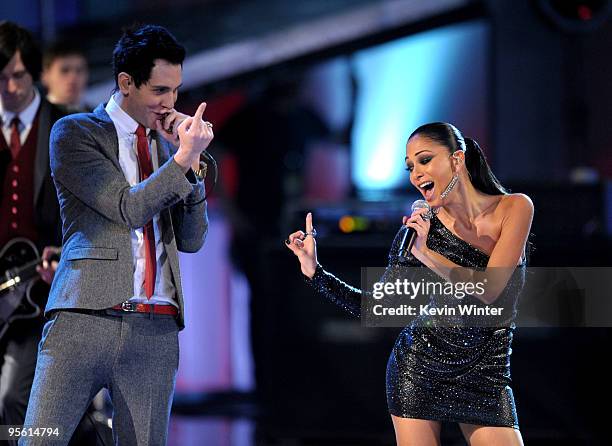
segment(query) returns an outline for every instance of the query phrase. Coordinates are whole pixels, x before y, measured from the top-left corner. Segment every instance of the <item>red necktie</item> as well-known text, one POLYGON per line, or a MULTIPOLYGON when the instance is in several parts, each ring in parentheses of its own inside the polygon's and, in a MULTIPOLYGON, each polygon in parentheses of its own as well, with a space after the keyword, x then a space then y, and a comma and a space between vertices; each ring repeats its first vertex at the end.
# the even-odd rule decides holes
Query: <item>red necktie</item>
MULTIPOLYGON (((153 295, 155 285, 156 267, 155 234, 154 234, 153 219, 143 227, 145 250, 145 273, 144 286, 147 300, 153 295)), ((138 162, 139 166, 141 181, 147 179, 153 172, 152 164, 150 154, 148 141, 145 128, 140 124, 136 131, 137 141, 138 162)))
POLYGON ((18 116, 15 116, 11 121, 10 125, 11 129, 10 142, 10 148, 13 161, 16 159, 21 149, 20 134, 19 128, 20 124, 20 120, 18 116))

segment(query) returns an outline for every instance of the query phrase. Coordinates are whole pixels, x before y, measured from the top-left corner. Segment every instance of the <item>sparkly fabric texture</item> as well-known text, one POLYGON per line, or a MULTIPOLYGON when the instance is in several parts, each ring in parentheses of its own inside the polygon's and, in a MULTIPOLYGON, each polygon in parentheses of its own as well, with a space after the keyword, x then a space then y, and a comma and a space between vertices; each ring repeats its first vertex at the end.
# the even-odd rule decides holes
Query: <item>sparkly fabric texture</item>
MULTIPOLYGON (((387 400, 390 413, 398 417, 423 419, 518 428, 518 421, 511 384, 510 367, 511 344, 514 330, 515 311, 505 320, 500 322, 499 327, 473 327, 439 326, 432 316, 420 316, 411 324, 403 329, 396 341, 387 365, 387 400), (425 318, 432 319, 427 326, 423 326, 425 318)), ((487 255, 452 233, 434 216, 432 220, 427 242, 428 247, 460 266, 484 269, 489 259, 487 255)), ((319 264, 311 281, 307 280, 318 292, 355 316, 360 317, 362 296, 367 299, 369 294, 350 286, 326 271, 319 264)), ((425 266, 411 255, 406 259, 398 256, 400 241, 406 228, 402 227, 394 239, 389 255, 389 262, 381 281, 393 281, 405 266, 425 266)), ((516 268, 504 291, 495 302, 503 303, 505 308, 516 308, 516 302, 524 283, 525 263, 516 268)), ((434 306, 444 305, 431 295, 429 305, 434 306)))

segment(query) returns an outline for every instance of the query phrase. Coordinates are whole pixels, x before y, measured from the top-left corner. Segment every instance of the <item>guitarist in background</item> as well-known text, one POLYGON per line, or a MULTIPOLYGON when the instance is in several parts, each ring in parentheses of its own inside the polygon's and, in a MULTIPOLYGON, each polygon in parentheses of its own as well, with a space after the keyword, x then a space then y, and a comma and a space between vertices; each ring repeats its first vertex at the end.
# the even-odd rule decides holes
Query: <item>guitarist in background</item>
POLYGON ((0 424, 23 425, 36 364, 37 350, 44 321, 42 314, 46 298, 57 264, 51 257, 58 254, 61 240, 61 226, 57 197, 51 177, 49 163, 49 138, 51 127, 64 113, 41 96, 34 84, 39 78, 41 70, 41 55, 30 33, 14 23, 3 21, 0 25, 0 249, 13 239, 20 236, 31 240, 42 254, 42 265, 37 269, 42 279, 35 286, 33 292, 44 296, 40 314, 35 318, 19 319, 12 323, 0 341, 0 424))

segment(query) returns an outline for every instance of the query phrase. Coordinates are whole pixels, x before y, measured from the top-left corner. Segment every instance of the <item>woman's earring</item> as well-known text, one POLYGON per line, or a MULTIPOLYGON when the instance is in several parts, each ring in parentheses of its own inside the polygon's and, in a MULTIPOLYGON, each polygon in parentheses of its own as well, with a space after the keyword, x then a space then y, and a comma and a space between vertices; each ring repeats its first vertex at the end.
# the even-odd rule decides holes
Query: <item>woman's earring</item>
POLYGON ((459 178, 458 174, 454 174, 451 180, 448 185, 445 189, 440 195, 440 199, 445 199, 448 195, 453 189, 456 185, 459 179, 459 178))

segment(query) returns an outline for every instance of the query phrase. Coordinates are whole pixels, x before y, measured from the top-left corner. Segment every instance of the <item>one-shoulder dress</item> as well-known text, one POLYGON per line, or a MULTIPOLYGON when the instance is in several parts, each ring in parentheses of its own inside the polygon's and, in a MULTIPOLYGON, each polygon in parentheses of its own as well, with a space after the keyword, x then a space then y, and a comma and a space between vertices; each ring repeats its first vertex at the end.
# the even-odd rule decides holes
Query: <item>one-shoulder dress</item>
MULTIPOLYGON (((511 384, 510 364, 511 344, 515 327, 516 303, 524 283, 525 261, 516 268, 504 290, 497 300, 513 310, 503 323, 494 327, 446 326, 424 323, 422 315, 403 329, 396 341, 388 361, 386 380, 388 409, 391 414, 400 417, 518 428, 518 419, 511 384)), ((434 214, 427 240, 427 246, 460 266, 481 269, 486 267, 489 257, 481 251, 455 235, 434 214)), ((360 316, 362 299, 372 298, 368 294, 345 283, 318 265, 314 277, 308 281, 317 291, 355 316, 360 316)), ((407 266, 416 267, 425 266, 410 254, 406 259, 399 256, 399 245, 406 227, 399 230, 392 244, 389 256, 389 262, 384 275, 388 279, 393 277, 397 269, 407 266)), ((438 296, 430 296, 429 306, 439 305, 438 296)))

